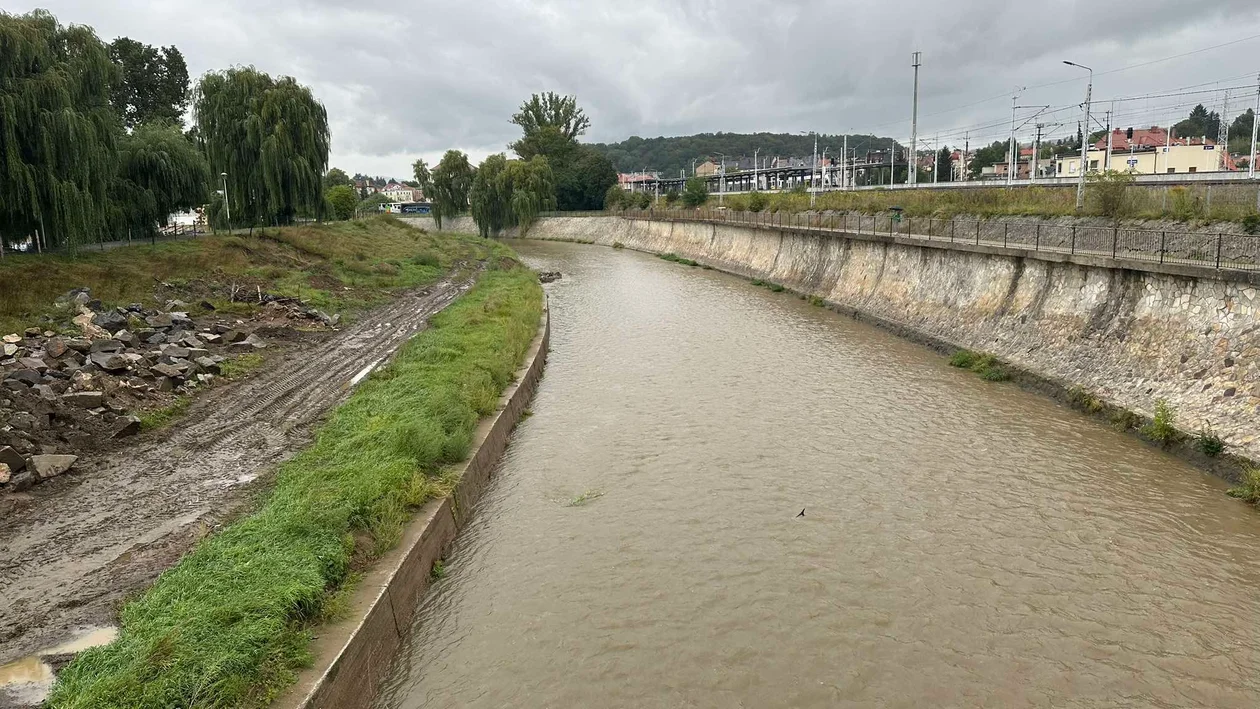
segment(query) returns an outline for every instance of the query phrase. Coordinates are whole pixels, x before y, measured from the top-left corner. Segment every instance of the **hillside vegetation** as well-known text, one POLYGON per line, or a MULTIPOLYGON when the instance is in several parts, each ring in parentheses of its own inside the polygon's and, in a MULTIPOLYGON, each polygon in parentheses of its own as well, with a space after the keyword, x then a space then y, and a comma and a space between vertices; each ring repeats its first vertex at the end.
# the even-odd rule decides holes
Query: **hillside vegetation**
MULTIPOLYGON (((751 158, 756 150, 759 157, 800 157, 813 155, 815 137, 808 135, 764 132, 749 134, 719 132, 672 137, 643 138, 634 136, 618 143, 598 143, 591 146, 606 155, 619 172, 636 172, 644 169, 660 171, 666 177, 677 177, 681 171, 690 174, 693 160, 700 161, 723 153, 729 160, 743 156, 751 158)), ((848 137, 848 148, 862 151, 886 149, 895 144, 894 139, 851 133, 848 137)), ((844 144, 844 135, 819 134, 818 147, 820 155, 826 150, 829 156, 838 156, 844 144)))

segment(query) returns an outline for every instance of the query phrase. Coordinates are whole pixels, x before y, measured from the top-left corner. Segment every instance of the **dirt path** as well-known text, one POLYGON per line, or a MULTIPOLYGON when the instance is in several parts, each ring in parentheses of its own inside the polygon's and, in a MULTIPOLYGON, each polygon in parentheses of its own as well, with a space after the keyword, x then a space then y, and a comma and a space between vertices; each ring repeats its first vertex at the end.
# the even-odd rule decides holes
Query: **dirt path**
POLYGON ((56 645, 84 628, 112 623, 121 599, 147 585, 210 529, 237 510, 250 493, 246 485, 308 442, 311 424, 348 394, 353 382, 427 324, 427 320, 472 286, 473 276, 459 276, 401 297, 328 340, 308 348, 296 347, 255 377, 204 393, 175 427, 145 435, 128 447, 80 461, 78 474, 63 484, 37 487, 33 502, 0 522, 0 664, 56 645))

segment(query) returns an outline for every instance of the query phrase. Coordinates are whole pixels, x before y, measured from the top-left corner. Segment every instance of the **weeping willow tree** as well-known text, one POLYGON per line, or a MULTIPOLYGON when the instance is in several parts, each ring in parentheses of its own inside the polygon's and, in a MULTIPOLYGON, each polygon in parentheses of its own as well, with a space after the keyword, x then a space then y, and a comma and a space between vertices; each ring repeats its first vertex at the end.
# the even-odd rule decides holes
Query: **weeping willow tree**
POLYGON ((470 191, 473 180, 473 170, 465 153, 457 150, 448 150, 430 173, 431 205, 431 213, 439 230, 444 219, 463 213, 468 208, 470 191))
POLYGON ((165 225, 169 215, 178 210, 186 210, 205 203, 211 178, 207 159, 174 123, 160 122, 138 126, 131 134, 121 138, 118 144, 118 173, 110 189, 111 203, 109 218, 111 229, 117 238, 150 235, 159 224, 165 225))
POLYGON ((97 240, 104 231, 104 209, 108 187, 115 171, 115 139, 120 127, 108 101, 115 70, 107 51, 91 29, 83 26, 61 26, 53 15, 39 9, 23 16, 0 12, 0 238, 9 243, 27 241, 38 229, 46 246, 73 245, 97 240))
POLYGON ((251 225, 288 224, 299 214, 320 216, 324 207, 322 177, 328 165, 330 135, 326 111, 308 89, 289 76, 276 79, 251 67, 239 67, 203 75, 194 95, 194 111, 197 134, 205 152, 213 175, 227 174, 227 206, 234 223, 251 225))
POLYGON ((507 160, 503 153, 487 157, 477 169, 470 193, 471 211, 482 237, 488 237, 512 226, 519 226, 523 236, 539 213, 555 207, 555 190, 552 171, 545 157, 537 156, 529 160, 507 160))

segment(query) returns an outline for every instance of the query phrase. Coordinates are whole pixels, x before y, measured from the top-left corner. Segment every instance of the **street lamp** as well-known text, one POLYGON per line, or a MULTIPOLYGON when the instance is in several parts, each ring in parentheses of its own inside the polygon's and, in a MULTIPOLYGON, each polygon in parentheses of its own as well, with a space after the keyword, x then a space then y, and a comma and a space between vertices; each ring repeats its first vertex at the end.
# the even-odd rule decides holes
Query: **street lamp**
POLYGON ((814 137, 813 158, 813 163, 811 164, 810 183, 810 203, 811 211, 814 207, 816 202, 816 192, 817 186, 814 182, 817 180, 816 173, 818 166, 818 158, 817 135, 813 130, 809 131, 799 131, 803 135, 810 135, 814 137))
POLYGON ((231 229, 230 201, 228 197, 227 180, 227 173, 222 171, 221 176, 223 182, 224 194, 224 201, 227 213, 228 226, 229 232, 231 229))
POLYGON ((1089 71, 1089 78, 1084 107, 1085 117, 1081 133, 1082 144, 1081 149, 1081 165, 1076 200, 1076 208, 1079 212, 1084 206, 1085 175, 1087 167, 1087 138, 1090 128, 1090 104, 1092 93, 1092 68, 1069 61, 1063 60, 1064 64, 1089 71))

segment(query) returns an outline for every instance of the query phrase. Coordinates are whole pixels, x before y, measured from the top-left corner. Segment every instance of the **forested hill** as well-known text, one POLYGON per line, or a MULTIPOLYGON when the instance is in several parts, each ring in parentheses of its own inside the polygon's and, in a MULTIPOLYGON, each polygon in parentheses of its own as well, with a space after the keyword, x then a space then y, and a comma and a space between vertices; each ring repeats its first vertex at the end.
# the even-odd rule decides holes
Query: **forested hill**
MULTIPOLYGON (((687 136, 650 138, 646 139, 635 136, 618 143, 597 143, 592 146, 606 155, 619 172, 636 172, 646 168, 650 171, 659 171, 666 176, 678 176, 681 170, 690 172, 693 160, 699 162, 722 153, 729 159, 753 156, 755 149, 759 156, 800 157, 812 155, 815 140, 809 135, 764 132, 752 134, 726 133, 705 133, 687 136)), ((894 141, 890 138, 881 138, 870 135, 848 135, 849 150, 858 148, 860 156, 867 150, 877 150, 889 147, 894 141)), ((843 135, 824 135, 818 137, 818 147, 820 154, 826 149, 829 156, 838 156, 844 141, 843 135)))

